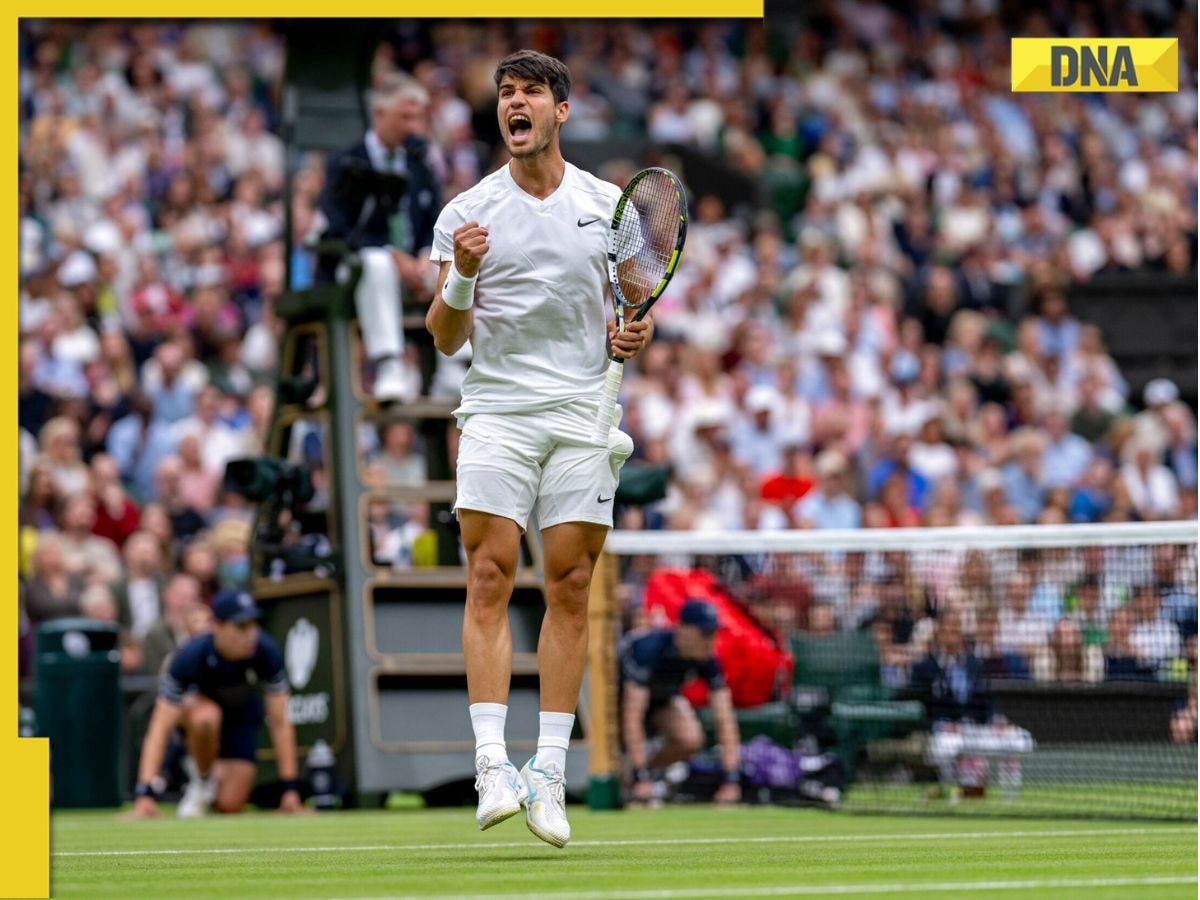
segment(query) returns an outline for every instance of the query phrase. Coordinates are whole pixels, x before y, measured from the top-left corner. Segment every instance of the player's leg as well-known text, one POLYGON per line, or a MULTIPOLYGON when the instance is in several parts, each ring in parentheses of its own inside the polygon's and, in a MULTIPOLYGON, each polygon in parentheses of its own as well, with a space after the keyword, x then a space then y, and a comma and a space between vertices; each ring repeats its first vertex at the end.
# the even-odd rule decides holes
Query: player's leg
POLYGON ((662 769, 676 762, 684 761, 704 749, 704 737, 703 728, 690 702, 684 697, 677 695, 665 706, 655 713, 655 730, 663 736, 663 742, 649 761, 649 768, 662 769))
POLYGON ((223 713, 219 705, 210 699, 199 694, 190 694, 184 698, 182 722, 186 744, 191 762, 187 767, 189 780, 177 809, 178 816, 182 818, 200 817, 206 814, 215 794, 213 769, 220 747, 223 713))
POLYGON ((526 806, 528 827, 536 835, 554 846, 563 847, 571 836, 565 810, 565 761, 587 653, 588 628, 587 611, 591 576, 605 540, 608 526, 596 523, 568 522, 551 526, 542 531, 547 605, 538 644, 540 691, 539 734, 536 753, 521 772, 529 795, 526 806))
POLYGON ((544 434, 524 428, 521 416, 473 415, 464 421, 458 451, 456 510, 467 559, 467 600, 464 612, 463 639, 472 725, 476 738, 476 760, 478 800, 477 821, 484 830, 518 812, 526 789, 507 756, 504 733, 511 676, 512 646, 507 611, 518 563, 521 529, 530 516, 540 472, 539 460, 546 451, 544 434))
POLYGON ((390 250, 384 247, 372 247, 361 250, 362 274, 356 287, 355 298, 366 354, 376 365, 374 392, 377 399, 387 401, 411 401, 419 394, 419 388, 414 373, 404 364, 400 288, 395 263, 390 250))
POLYGON ((476 787, 479 794, 477 821, 484 830, 517 814, 525 792, 514 766, 508 760, 504 736, 512 663, 512 643, 507 610, 513 587, 519 552, 520 529, 513 519, 465 508, 459 511, 460 528, 468 560, 467 595, 463 626, 463 643, 472 725, 476 739, 476 787))
POLYGON ((521 530, 514 520, 480 511, 463 509, 459 511, 460 528, 467 557, 467 595, 463 626, 463 641, 470 703, 506 704, 511 680, 512 654, 511 636, 507 610, 513 587, 518 560, 521 530))

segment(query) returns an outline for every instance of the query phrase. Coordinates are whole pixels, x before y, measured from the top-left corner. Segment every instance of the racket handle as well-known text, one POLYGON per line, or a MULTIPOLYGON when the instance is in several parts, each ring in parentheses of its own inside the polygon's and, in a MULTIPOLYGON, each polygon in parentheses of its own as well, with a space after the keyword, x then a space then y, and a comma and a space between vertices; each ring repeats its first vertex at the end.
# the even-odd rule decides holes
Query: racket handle
POLYGON ((614 423, 624 367, 621 361, 611 360, 607 371, 595 436, 598 442, 607 444, 608 435, 614 423))

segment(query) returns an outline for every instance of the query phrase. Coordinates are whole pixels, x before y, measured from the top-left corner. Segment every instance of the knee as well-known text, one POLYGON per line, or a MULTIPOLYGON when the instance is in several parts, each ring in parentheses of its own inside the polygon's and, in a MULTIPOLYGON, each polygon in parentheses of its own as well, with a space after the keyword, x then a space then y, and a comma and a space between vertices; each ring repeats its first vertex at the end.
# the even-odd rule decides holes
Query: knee
POLYGON ((504 614, 513 581, 513 574, 493 558, 484 556, 473 560, 470 572, 467 606, 472 615, 486 618, 504 614))
POLYGON ((586 616, 592 570, 590 565, 582 564, 570 568, 552 577, 547 587, 553 602, 569 614, 586 616))
POLYGON ((218 794, 213 803, 213 809, 217 812, 223 814, 235 814, 241 812, 245 804, 245 800, 241 798, 222 795, 218 794))
POLYGON ((188 715, 188 724, 193 729, 206 732, 217 732, 221 729, 222 715, 220 707, 212 701, 206 699, 195 702, 188 715))
POLYGON ((703 730, 698 724, 683 729, 680 742, 681 747, 690 755, 701 752, 705 747, 705 740, 703 730))

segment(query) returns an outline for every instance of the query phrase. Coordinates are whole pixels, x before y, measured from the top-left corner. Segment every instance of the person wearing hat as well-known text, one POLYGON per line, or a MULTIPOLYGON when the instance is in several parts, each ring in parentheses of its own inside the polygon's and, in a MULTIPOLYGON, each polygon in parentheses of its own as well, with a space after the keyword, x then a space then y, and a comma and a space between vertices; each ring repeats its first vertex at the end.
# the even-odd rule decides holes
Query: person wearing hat
POLYGON ((622 687, 622 739, 634 776, 633 801, 646 803, 654 797, 653 772, 690 757, 704 748, 704 731, 689 701, 679 693, 684 684, 699 676, 707 683, 725 777, 714 798, 717 803, 737 803, 740 799, 740 739, 731 694, 714 651, 719 620, 715 606, 703 600, 689 599, 682 605, 677 626, 631 633, 623 642, 619 652, 622 687), (657 735, 662 741, 653 751, 649 739, 657 735))
POLYGON ((177 811, 180 818, 202 817, 211 807, 222 813, 238 813, 248 800, 255 781, 257 736, 265 715, 258 688, 265 694, 266 717, 283 787, 279 811, 291 813, 303 812, 299 790, 295 732, 287 716, 288 686, 283 656, 274 640, 260 629, 261 611, 250 594, 240 589, 219 592, 212 603, 212 631, 189 640, 175 653, 160 681, 159 694, 142 747, 135 793, 134 818, 158 817, 156 784, 169 738, 177 725, 182 727, 190 759, 190 779, 177 811))

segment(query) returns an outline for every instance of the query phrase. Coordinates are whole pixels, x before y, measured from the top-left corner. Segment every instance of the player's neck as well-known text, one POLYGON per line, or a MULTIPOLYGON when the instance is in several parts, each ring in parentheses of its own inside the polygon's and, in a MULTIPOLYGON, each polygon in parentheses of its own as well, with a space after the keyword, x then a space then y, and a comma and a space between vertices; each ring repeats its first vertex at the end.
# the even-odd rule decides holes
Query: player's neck
POLYGON ((509 163, 509 171, 514 181, 522 190, 540 200, 544 200, 556 191, 565 176, 565 160, 556 146, 534 156, 522 158, 513 158, 509 163))

